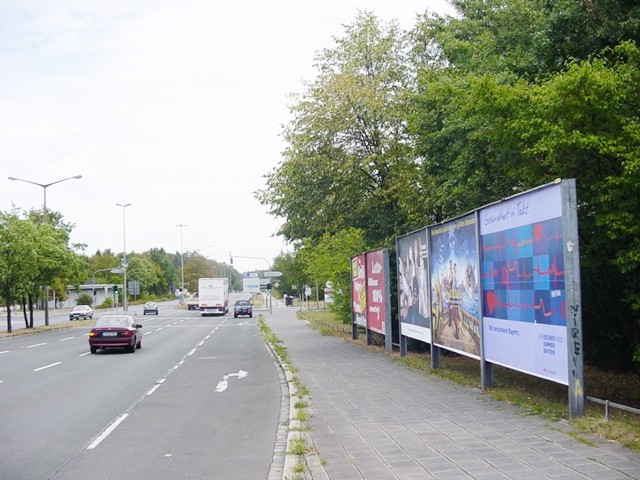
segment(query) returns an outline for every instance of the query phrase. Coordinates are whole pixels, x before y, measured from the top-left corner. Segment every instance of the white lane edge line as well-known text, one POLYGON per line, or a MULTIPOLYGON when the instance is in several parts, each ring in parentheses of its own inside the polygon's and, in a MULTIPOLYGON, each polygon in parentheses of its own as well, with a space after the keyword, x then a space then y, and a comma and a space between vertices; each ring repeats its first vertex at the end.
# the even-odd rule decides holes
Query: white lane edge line
POLYGON ((62 363, 63 362, 59 361, 45 366, 34 369, 33 371, 36 372, 52 367, 58 365, 62 363))
POLYGON ((113 432, 118 425, 128 417, 129 413, 125 413, 121 415, 94 440, 91 444, 86 447, 87 450, 91 449, 95 449, 109 434, 113 432))
POLYGON ((148 396, 152 394, 163 384, 166 379, 167 378, 163 378, 159 380, 158 380, 156 384, 148 391, 147 390, 146 396, 148 396))

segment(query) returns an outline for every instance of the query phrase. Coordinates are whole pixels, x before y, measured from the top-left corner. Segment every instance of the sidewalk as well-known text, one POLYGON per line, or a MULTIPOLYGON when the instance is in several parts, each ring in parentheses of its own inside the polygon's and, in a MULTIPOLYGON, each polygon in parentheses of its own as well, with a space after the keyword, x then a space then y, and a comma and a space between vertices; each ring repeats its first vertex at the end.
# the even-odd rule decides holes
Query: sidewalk
POLYGON ((360 479, 372 480, 479 479, 515 479, 519 480, 550 479, 578 479, 627 480, 640 478, 640 455, 618 446, 590 437, 588 445, 572 438, 565 432, 570 429, 565 422, 554 423, 525 413, 510 405, 493 400, 479 390, 456 385, 438 377, 421 375, 392 360, 389 356, 321 334, 296 317, 297 309, 280 307, 265 315, 265 322, 286 348, 296 376, 310 392, 310 436, 320 461, 309 466, 304 478, 341 480, 360 479))

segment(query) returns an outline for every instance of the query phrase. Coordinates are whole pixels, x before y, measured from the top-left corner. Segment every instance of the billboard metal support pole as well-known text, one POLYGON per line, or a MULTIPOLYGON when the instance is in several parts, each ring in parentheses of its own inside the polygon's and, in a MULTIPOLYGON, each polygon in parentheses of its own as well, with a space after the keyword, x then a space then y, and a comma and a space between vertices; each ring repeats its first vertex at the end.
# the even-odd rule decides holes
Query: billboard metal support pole
POLYGON ((567 312, 567 332, 568 380, 569 416, 572 418, 584 415, 583 344, 582 333, 580 269, 579 245, 577 211, 576 184, 575 179, 562 180, 561 187, 562 197, 564 249, 565 285, 567 312))

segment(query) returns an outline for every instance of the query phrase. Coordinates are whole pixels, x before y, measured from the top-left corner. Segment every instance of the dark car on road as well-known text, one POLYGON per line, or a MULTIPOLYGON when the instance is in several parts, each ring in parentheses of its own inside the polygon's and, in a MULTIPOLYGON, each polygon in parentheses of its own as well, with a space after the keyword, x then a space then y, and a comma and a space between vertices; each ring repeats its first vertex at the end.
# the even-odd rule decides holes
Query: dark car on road
POLYGON ((158 315, 158 304, 155 302, 146 302, 143 307, 143 315, 152 314, 158 315))
POLYGON ((239 316, 247 316, 252 317, 252 305, 249 301, 245 300, 237 300, 234 305, 234 318, 237 318, 239 316))
POLYGON ((140 331, 142 325, 138 324, 131 316, 125 315, 109 315, 100 317, 95 323, 89 334, 89 340, 90 350, 92 354, 96 353, 98 349, 117 348, 121 348, 131 353, 141 348, 141 339, 142 335, 140 331))
POLYGON ((86 305, 77 305, 70 311, 69 317, 70 321, 75 320, 79 320, 80 318, 85 319, 89 318, 90 320, 93 316, 94 312, 90 306, 86 305))

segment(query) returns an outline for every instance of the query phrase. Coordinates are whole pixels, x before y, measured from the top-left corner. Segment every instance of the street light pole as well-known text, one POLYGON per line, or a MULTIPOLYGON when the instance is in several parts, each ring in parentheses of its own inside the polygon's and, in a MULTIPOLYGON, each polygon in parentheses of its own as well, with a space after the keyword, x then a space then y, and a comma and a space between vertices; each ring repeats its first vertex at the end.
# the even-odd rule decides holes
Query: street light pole
MULTIPOLYGON (((255 259, 264 260, 268 265, 269 266, 269 270, 271 270, 271 264, 267 259, 263 257, 245 256, 233 255, 229 251, 230 261, 233 266, 233 258, 255 259)), ((269 312, 271 315, 272 311, 272 297, 271 290, 269 290, 269 298, 268 296, 269 304, 269 312)))
POLYGON ((183 245, 183 228, 187 226, 186 224, 179 224, 175 226, 179 228, 180 228, 180 243, 181 265, 181 291, 184 290, 184 266, 183 245))
MULTIPOLYGON (((58 180, 47 184, 43 184, 19 178, 9 176, 7 180, 14 181, 20 181, 36 185, 42 187, 44 191, 43 218, 46 220, 48 217, 46 195, 46 190, 49 186, 69 180, 74 179, 81 179, 83 175, 74 176, 58 180)), ((48 306, 49 298, 49 287, 48 285, 44 287, 45 292, 45 325, 48 326, 49 324, 49 310, 48 306)))
POLYGON ((126 207, 131 206, 131 203, 123 204, 116 203, 116 206, 122 207, 123 223, 123 248, 124 250, 122 263, 123 273, 123 310, 125 313, 128 311, 127 298, 128 289, 127 282, 126 272, 128 265, 127 259, 126 240, 126 222, 125 211, 126 207))

